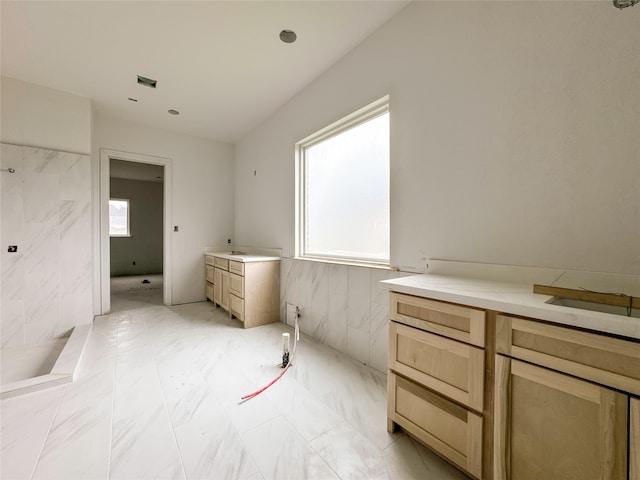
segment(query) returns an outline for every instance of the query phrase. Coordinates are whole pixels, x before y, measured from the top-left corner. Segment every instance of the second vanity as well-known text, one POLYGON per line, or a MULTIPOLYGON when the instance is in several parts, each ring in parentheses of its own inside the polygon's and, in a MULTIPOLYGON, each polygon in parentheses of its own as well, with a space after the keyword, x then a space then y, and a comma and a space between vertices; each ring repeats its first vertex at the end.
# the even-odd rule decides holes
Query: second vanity
POLYGON ((542 478, 640 480, 640 319, 549 304, 553 297, 532 293, 532 286, 427 274, 382 281, 382 285, 389 290, 389 317, 388 430, 392 432, 399 427, 472 477, 478 479, 533 480, 542 478))
POLYGON ((280 298, 279 288, 280 270, 280 257, 260 254, 224 252, 205 253, 206 283, 206 298, 228 312, 230 317, 239 320, 244 328, 249 328, 260 325, 280 321, 280 310, 279 306, 280 298))

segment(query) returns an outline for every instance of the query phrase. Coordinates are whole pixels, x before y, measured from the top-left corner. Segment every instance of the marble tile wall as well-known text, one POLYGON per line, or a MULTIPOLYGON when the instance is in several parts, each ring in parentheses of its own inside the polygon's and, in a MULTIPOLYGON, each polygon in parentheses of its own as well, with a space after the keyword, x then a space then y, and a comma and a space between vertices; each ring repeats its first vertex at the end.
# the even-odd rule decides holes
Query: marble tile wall
POLYGON ((373 268, 332 264, 287 258, 281 260, 281 318, 286 322, 286 303, 297 305, 302 311, 299 323, 302 332, 323 343, 386 374, 388 351, 388 291, 380 288, 378 281, 410 275, 406 273, 373 268))
POLYGON ((89 155, 84 155, 16 145, 0 144, 0 164, 2 169, 14 168, 15 173, 4 172, 0 173, 0 245, 1 307, 0 334, 2 347, 39 342, 65 335, 76 325, 92 323, 91 167, 89 155), (12 254, 7 251, 9 245, 18 245, 18 251, 12 254))

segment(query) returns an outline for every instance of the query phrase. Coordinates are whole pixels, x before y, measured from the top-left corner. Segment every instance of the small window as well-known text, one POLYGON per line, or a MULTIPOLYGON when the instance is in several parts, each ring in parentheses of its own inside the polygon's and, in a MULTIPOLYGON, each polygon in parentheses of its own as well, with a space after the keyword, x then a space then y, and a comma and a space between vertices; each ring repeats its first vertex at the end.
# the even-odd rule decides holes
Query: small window
POLYGON ((130 236, 129 207, 129 199, 109 199, 109 234, 113 237, 126 237, 130 236))
POLYGON ((390 245, 390 206, 389 106, 387 96, 303 140, 297 144, 297 255, 301 257, 339 261, 388 265, 390 245))

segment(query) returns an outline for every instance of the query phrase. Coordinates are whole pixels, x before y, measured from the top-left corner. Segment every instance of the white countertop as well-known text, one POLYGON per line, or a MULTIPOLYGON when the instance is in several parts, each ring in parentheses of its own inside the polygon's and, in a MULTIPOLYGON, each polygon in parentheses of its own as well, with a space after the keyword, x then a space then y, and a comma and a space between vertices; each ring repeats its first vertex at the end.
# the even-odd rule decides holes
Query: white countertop
POLYGON ((281 257, 275 256, 270 256, 254 254, 233 254, 230 252, 216 252, 214 253, 207 253, 204 255, 217 257, 221 258, 245 263, 254 262, 277 261, 281 260, 281 257))
POLYGON ((381 286, 393 291, 486 309, 544 320, 563 325, 573 326, 630 338, 640 340, 640 318, 591 311, 544 303, 554 297, 532 293, 533 285, 500 282, 433 274, 422 274, 382 281, 381 286))

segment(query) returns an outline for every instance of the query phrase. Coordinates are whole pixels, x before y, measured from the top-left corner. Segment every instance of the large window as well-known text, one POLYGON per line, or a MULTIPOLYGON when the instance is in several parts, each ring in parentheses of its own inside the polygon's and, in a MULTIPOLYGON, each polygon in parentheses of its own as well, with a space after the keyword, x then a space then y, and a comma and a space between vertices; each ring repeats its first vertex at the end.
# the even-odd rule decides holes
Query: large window
POLYGON ((129 199, 109 199, 109 234, 113 237, 126 237, 130 236, 129 207, 129 199))
POLYGON ((389 119, 388 96, 297 143, 297 255, 302 257, 342 261, 389 265, 389 216, 389 119))

